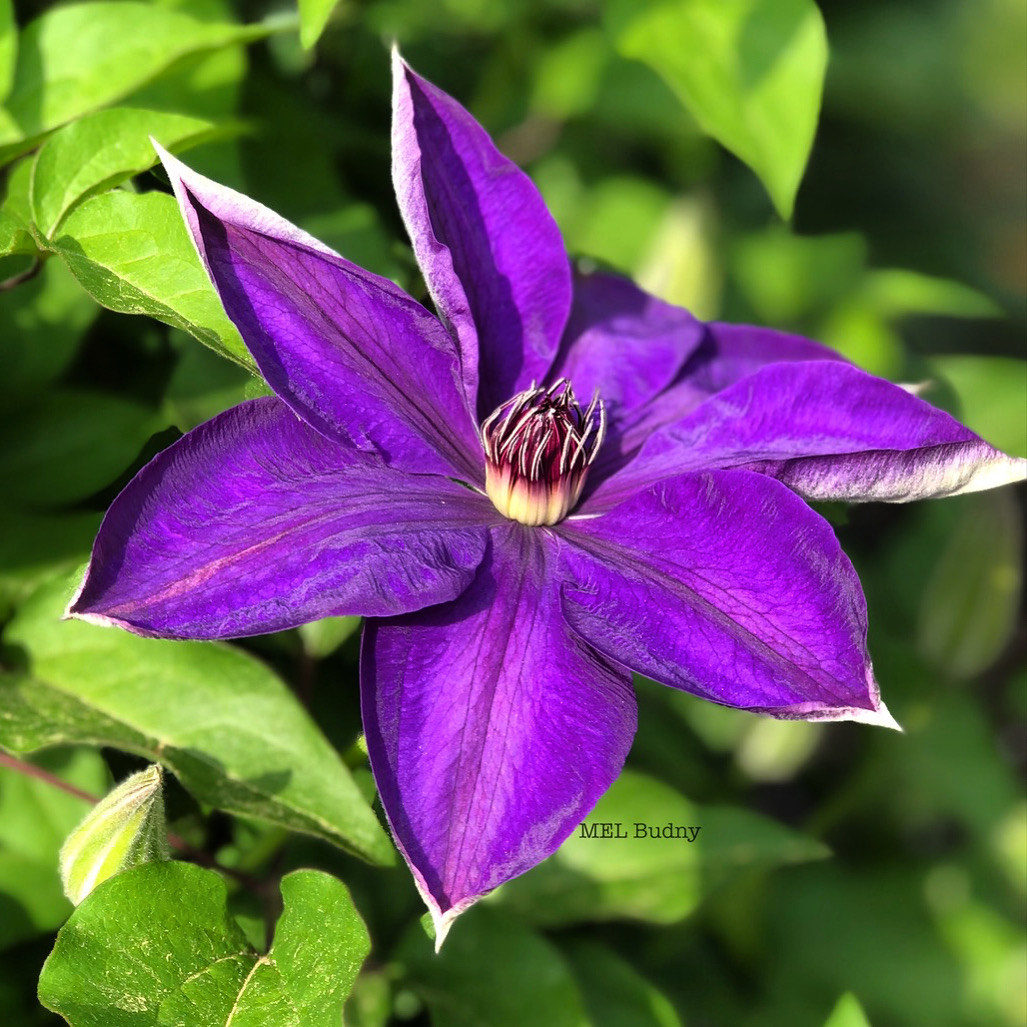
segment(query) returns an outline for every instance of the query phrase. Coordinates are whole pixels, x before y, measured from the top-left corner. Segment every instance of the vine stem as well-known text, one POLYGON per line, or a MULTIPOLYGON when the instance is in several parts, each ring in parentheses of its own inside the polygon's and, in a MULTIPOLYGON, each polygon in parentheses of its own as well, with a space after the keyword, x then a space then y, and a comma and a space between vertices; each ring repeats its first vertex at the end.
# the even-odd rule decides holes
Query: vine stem
MULTIPOLYGON (((220 864, 208 853, 194 846, 176 834, 168 831, 167 838, 169 846, 190 860, 209 869, 218 871, 232 878, 248 889, 259 892, 263 890, 264 882, 249 874, 220 864)), ((95 804, 99 801, 98 797, 64 780, 45 769, 0 750, 0 766, 5 766, 25 776, 39 780, 81 800, 90 804, 95 804)))
POLYGON ((42 267, 42 260, 37 257, 27 269, 12 276, 5 280, 0 281, 0 292, 10 291, 35 277, 40 271, 42 267))

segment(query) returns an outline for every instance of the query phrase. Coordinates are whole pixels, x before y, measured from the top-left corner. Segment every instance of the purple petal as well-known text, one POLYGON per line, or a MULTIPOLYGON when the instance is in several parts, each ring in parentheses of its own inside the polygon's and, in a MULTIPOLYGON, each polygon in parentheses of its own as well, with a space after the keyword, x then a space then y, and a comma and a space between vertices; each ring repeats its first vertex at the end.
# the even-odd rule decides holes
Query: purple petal
POLYGON ((276 631, 332 614, 394 615, 455 598, 471 580, 485 551, 486 535, 476 495, 446 479, 432 475, 408 475, 324 438, 299 419, 277 398, 264 398, 235 407, 193 430, 145 466, 113 503, 102 524, 82 588, 69 607, 68 615, 162 637, 213 639, 276 631))
POLYGON ((477 480, 483 474, 475 424, 460 383, 458 354, 448 333, 434 316, 387 280, 356 267, 259 204, 196 173, 158 148, 195 244, 227 311, 271 387, 300 417, 323 434, 384 458, 390 464, 407 470, 454 473, 477 480))
POLYGON ((606 408, 608 425, 603 460, 636 450, 651 429, 649 410, 655 400, 676 381, 686 362, 703 340, 704 326, 683 308, 672 306, 642 291, 627 278, 603 273, 575 275, 574 304, 561 347, 548 378, 552 381, 562 377, 569 379, 577 393, 585 402, 597 390, 606 408))
POLYGON ((950 416, 901 388, 842 362, 802 362, 768 365, 706 401, 678 423, 651 437, 634 461, 598 489, 592 509, 597 510, 649 482, 686 471, 714 467, 743 467, 776 477, 807 499, 901 502, 986 489, 1024 478, 1025 462, 1000 453, 950 416))
POLYGON ((747 471, 715 471, 668 479, 638 494, 602 517, 566 522, 561 532, 570 544, 561 550, 564 608, 569 624, 599 651, 639 673, 713 701, 782 718, 855 719, 894 724, 880 701, 866 648, 866 605, 855 573, 826 522, 779 482, 747 471))
POLYGON ((837 353, 818 343, 800 336, 754 326, 709 323, 704 326, 704 335, 671 385, 640 408, 625 435, 624 453, 633 454, 655 432, 682 419, 708 398, 769 364, 802 361, 824 361, 845 362, 837 353))
POLYGON ((555 353, 572 303, 570 269, 559 230, 532 181, 497 150, 485 130, 455 100, 416 74, 394 52, 393 180, 400 208, 427 285, 440 315, 454 330, 459 340, 464 385, 482 417, 533 381, 542 381, 555 353))
POLYGON ((455 917, 489 890, 532 867, 555 850, 593 806, 619 773, 634 734, 636 710, 629 677, 571 634, 560 613, 559 586, 552 581, 555 559, 549 534, 509 523, 492 530, 493 546, 470 587, 456 601, 391 621, 368 621, 361 658, 363 718, 373 770, 393 832, 435 920, 439 943, 455 917))
POLYGON ((708 395, 718 392, 767 365, 785 362, 812 361, 830 361, 847 364, 846 360, 837 352, 822 344, 801 336, 758 326, 714 322, 706 324, 706 337, 683 374, 693 387, 708 395))
MULTIPOLYGON (((698 322, 686 311, 648 295, 627 280, 609 275, 590 275, 576 279, 575 306, 555 372, 570 377, 579 395, 586 396, 597 386, 609 412, 608 438, 594 465, 588 495, 596 491, 599 483, 628 464, 651 435, 687 416, 712 395, 770 363, 786 361, 843 360, 835 351, 804 337, 753 326, 698 322)), ((648 481, 643 477, 622 480, 616 494, 607 494, 603 506, 619 501, 648 481)))

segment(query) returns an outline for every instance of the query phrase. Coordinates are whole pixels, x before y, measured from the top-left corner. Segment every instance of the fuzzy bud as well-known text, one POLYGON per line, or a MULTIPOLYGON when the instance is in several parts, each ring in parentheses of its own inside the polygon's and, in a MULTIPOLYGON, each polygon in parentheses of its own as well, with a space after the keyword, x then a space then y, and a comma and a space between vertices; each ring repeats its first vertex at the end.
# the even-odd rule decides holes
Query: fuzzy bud
POLYGON ((60 851, 59 863, 62 882, 66 896, 77 905, 101 882, 119 872, 144 863, 168 859, 162 785, 162 772, 159 765, 153 765, 128 778, 101 800, 68 837, 60 851))

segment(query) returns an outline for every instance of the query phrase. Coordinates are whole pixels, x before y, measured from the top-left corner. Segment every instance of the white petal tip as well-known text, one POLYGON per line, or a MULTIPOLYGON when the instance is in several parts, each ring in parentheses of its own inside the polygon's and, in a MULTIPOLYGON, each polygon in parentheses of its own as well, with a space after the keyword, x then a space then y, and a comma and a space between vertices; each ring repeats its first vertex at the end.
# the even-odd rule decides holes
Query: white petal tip
POLYGON ((841 719, 887 728, 904 733, 904 729, 895 719, 885 705, 881 703, 877 710, 869 710, 853 708, 841 719))
POLYGON ((109 617, 100 614, 88 613, 72 612, 69 607, 63 615, 62 620, 78 620, 96 626, 108 628, 114 627, 130 630, 124 621, 109 617))
POLYGON ((444 914, 440 914, 433 910, 431 912, 435 933, 435 940, 434 949, 437 955, 440 951, 457 916, 452 910, 444 914))
POLYGON ((456 919, 474 904, 481 896, 476 896, 465 900, 459 904, 444 911, 440 911, 435 901, 425 890, 415 874, 415 882, 425 901, 431 918, 435 936, 434 945, 436 954, 439 953, 456 919))

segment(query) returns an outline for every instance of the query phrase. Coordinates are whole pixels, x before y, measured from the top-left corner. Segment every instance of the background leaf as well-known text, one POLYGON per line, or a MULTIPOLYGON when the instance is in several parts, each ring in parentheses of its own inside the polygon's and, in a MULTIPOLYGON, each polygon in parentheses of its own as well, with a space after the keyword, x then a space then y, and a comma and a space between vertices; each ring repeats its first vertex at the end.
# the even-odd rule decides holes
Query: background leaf
POLYGON ((647 4, 621 28, 617 41, 623 54, 646 62, 667 81, 704 130, 747 163, 760 177, 783 219, 789 217, 815 134, 827 61, 826 32, 818 9, 813 0, 659 0, 647 4))
POLYGON ((332 12, 339 0, 298 0, 300 24, 300 40, 303 47, 307 49, 313 47, 321 35, 332 12))
POLYGON ((124 632, 60 618, 74 585, 71 579, 60 579, 39 591, 6 628, 4 643, 24 650, 29 678, 7 676, 0 685, 0 743, 17 752, 70 742, 110 745, 137 753, 170 769, 202 803, 317 836, 379 863, 391 862, 392 847, 343 763, 283 683, 261 662, 228 645, 144 639, 124 632))
POLYGON ((0 365, 5 369, 0 381, 0 397, 6 397, 6 402, 20 404, 63 375, 74 358, 84 335, 99 311, 60 261, 48 260, 35 278, 14 289, 0 293, 0 321, 6 328, 0 335, 0 365))
MULTIPOLYGON (((67 918, 72 908, 65 896, 55 872, 60 846, 89 809, 88 804, 80 798, 62 791, 47 782, 24 775, 7 766, 0 766, 0 950, 19 940, 54 930, 67 918)), ((99 797, 110 785, 106 766, 98 753, 83 748, 40 754, 33 762, 75 787, 99 797)))
POLYGON ((996 447, 1012 455, 1027 456, 1027 390, 1023 387, 1027 379, 1027 363, 1021 359, 994 356, 949 354, 934 357, 930 362, 931 368, 953 386, 959 399, 960 419, 996 447))
POLYGON ((932 577, 925 585, 919 609, 917 643, 922 654, 947 677, 969 678, 987 669, 1006 648, 1014 631, 1023 591, 1024 532, 1021 511, 1007 490, 968 495, 961 506, 958 524, 938 558, 932 577))
POLYGON ((566 963, 551 943, 498 910, 477 906, 462 916, 438 955, 418 924, 404 938, 395 956, 406 974, 405 983, 415 991, 429 1008, 433 1027, 478 1027, 482 1024, 505 1027, 534 1023, 555 1027, 584 1027, 588 1023, 580 994, 566 963))
POLYGON ((496 900, 534 923, 551 926, 625 917, 667 925, 692 913, 706 895, 743 871, 824 857, 828 853, 824 846, 745 809, 697 807, 662 782, 627 769, 599 802, 584 824, 586 833, 594 824, 619 824, 626 837, 584 837, 580 827, 554 855, 527 874, 504 885, 496 893, 496 900), (693 843, 681 838, 636 837, 635 824, 657 827, 700 827, 693 843))
POLYGON ((13 0, 0 0, 0 104, 4 101, 10 89, 14 74, 17 51, 17 27, 14 18, 13 0))
POLYGON ((824 1027, 871 1027, 862 1008, 855 996, 850 993, 846 993, 839 999, 828 1020, 824 1022, 824 1027))
POLYGON ((668 999, 640 975, 630 964, 616 956, 607 948, 595 942, 578 939, 563 947, 563 952, 583 993, 592 1027, 681 1027, 681 1022, 668 999))
POLYGON ((0 423, 0 477, 7 479, 8 500, 24 507, 56 506, 84 498, 110 483, 129 465, 155 427, 153 412, 138 404, 111 396, 66 390, 52 392, 38 405, 0 423))
POLYGON ((29 24, 22 33, 13 85, 4 107, 0 109, 0 155, 22 152, 44 133, 64 123, 128 95, 187 56, 261 38, 276 28, 271 25, 237 25, 203 21, 168 6, 127 1, 96 0, 53 8, 29 24))

